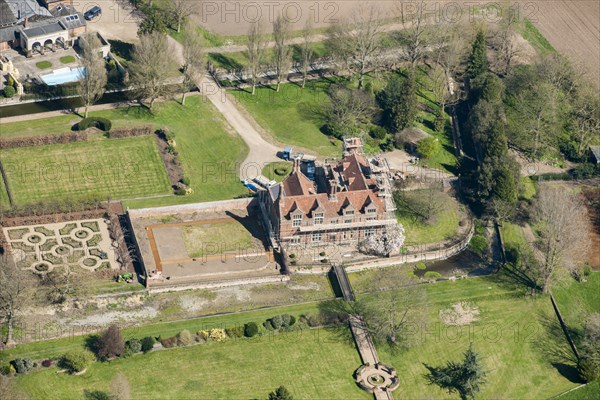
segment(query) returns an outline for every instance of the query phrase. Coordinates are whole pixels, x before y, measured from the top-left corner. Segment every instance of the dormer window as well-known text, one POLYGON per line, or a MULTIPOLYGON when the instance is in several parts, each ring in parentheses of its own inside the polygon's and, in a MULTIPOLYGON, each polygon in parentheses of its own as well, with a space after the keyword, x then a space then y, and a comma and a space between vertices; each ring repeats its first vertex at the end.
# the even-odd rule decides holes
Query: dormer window
POLYGON ((374 207, 369 207, 371 208, 367 208, 366 211, 367 213, 371 214, 376 212, 376 208, 374 207))
POLYGON ((323 224, 324 218, 324 214, 322 213, 315 213, 314 216, 314 224, 317 225, 323 224))
POLYGON ((347 215, 354 215, 354 210, 345 210, 344 214, 347 215))
POLYGON ((292 226, 295 227, 299 227, 301 226, 302 218, 302 214, 296 214, 292 216, 292 226))

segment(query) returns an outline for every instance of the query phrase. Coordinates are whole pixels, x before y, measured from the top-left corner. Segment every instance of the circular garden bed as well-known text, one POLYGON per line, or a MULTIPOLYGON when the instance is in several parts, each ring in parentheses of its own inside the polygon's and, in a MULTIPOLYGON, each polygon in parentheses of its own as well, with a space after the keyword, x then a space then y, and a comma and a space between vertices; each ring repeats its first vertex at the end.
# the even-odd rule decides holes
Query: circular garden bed
POLYGON ((27 240, 31 243, 36 244, 41 242, 42 240, 41 236, 37 235, 30 235, 27 240))
POLYGON ((82 262, 84 266, 89 267, 95 267, 98 262, 98 260, 94 258, 88 257, 89 258, 84 258, 82 262))
POLYGON ((84 230, 80 230, 76 232, 75 233, 75 237, 79 239, 84 239, 88 237, 89 235, 90 234, 86 231, 84 230))
POLYGON ((65 255, 69 253, 69 248, 66 246, 59 246, 55 248, 55 253, 58 255, 65 255))
POLYGON ((34 266, 34 270, 39 273, 45 273, 49 271, 50 269, 50 265, 46 263, 39 263, 34 266))

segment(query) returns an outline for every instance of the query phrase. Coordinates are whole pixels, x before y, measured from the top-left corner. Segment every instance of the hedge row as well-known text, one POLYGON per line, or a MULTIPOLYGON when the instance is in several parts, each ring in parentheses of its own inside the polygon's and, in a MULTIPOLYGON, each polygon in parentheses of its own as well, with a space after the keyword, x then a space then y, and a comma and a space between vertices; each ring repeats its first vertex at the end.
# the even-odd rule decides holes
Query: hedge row
POLYGON ((110 120, 105 118, 99 117, 91 117, 82 119, 77 125, 77 129, 80 131, 83 131, 91 127, 94 127, 101 130, 106 132, 111 130, 112 124, 110 120))
POLYGON ((61 144, 88 141, 88 134, 85 132, 68 132, 54 135, 27 137, 21 137, 6 139, 0 139, 0 149, 37 146, 56 144, 61 144))
POLYGON ((123 138, 139 136, 145 136, 150 135, 154 132, 151 126, 142 126, 140 127, 133 127, 121 128, 113 130, 108 133, 108 138, 123 138))

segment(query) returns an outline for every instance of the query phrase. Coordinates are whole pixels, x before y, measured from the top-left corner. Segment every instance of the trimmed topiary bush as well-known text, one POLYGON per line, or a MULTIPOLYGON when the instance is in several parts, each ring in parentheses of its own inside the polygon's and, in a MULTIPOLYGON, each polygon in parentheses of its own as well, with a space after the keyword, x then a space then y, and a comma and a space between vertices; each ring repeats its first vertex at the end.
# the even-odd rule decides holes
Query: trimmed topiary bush
POLYGON ((111 121, 105 118, 99 117, 88 117, 90 118, 85 118, 80 121, 77 125, 77 129, 81 131, 85 130, 91 127, 94 127, 101 130, 106 132, 111 130, 112 125, 111 121))
POLYGON ((272 317, 270 321, 273 328, 274 329, 279 329, 282 327, 282 323, 283 323, 281 315, 277 315, 273 317, 272 317))
POLYGON ((12 98, 15 94, 16 92, 13 86, 6 86, 4 89, 4 96, 7 98, 12 98))
POLYGON ((156 341, 153 337, 147 336, 148 337, 144 337, 141 341, 141 351, 145 353, 146 353, 152 350, 154 345, 156 341))
POLYGON ((258 325, 254 322, 249 322, 244 325, 244 335, 247 337, 253 337, 257 335, 259 331, 259 329, 258 325))
POLYGON ((84 371, 94 360, 94 355, 90 352, 86 350, 75 350, 67 353, 61 358, 60 363, 60 367, 67 369, 71 373, 76 373, 84 371))

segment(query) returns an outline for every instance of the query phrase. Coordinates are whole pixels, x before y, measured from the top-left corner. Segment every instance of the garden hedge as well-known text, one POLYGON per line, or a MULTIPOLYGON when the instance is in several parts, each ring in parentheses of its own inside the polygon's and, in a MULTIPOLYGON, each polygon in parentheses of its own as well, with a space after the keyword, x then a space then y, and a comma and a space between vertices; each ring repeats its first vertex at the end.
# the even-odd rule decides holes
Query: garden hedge
POLYGON ((94 127, 101 130, 106 132, 111 130, 112 125, 111 121, 105 118, 99 117, 91 117, 82 119, 77 125, 77 129, 80 131, 83 131, 91 127, 94 127))

